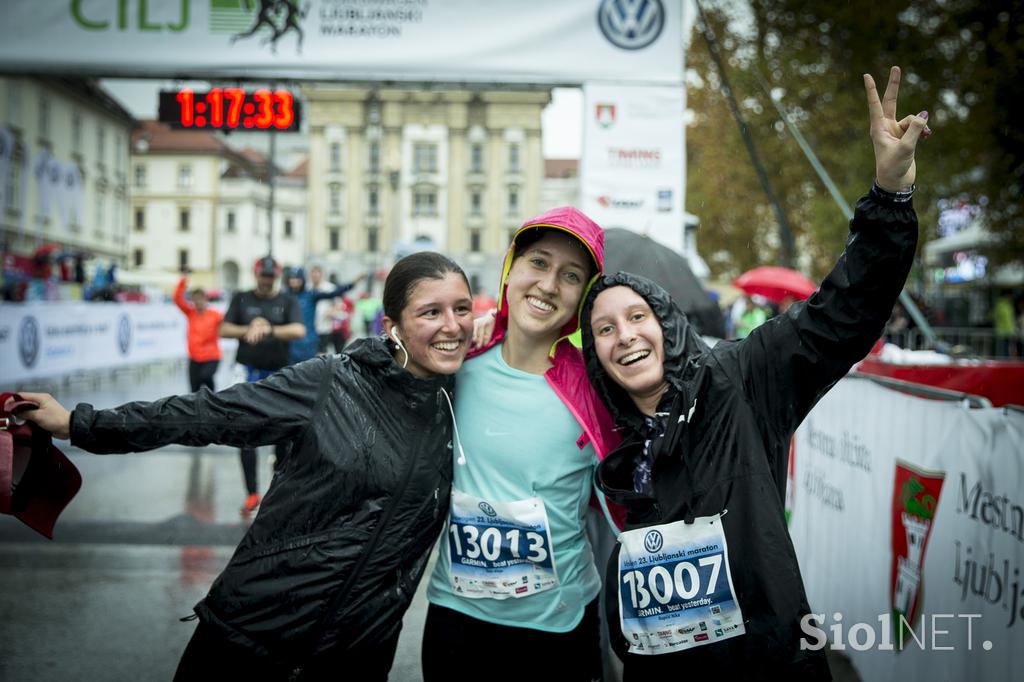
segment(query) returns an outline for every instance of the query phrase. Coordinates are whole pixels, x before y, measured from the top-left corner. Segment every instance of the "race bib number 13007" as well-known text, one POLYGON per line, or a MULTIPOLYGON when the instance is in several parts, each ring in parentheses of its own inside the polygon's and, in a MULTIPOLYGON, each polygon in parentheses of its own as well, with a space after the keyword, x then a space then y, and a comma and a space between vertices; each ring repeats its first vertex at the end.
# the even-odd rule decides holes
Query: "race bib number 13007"
POLYGON ((697 518, 691 525, 682 521, 627 531, 618 537, 621 544, 618 564, 620 623, 631 652, 644 655, 656 655, 688 649, 744 634, 743 618, 733 588, 728 560, 728 550, 719 515, 697 518))
POLYGON ((505 599, 528 596, 554 587, 558 582, 546 510, 540 497, 510 502, 488 501, 453 489, 448 531, 448 547, 450 559, 449 579, 455 593, 461 597, 505 599))

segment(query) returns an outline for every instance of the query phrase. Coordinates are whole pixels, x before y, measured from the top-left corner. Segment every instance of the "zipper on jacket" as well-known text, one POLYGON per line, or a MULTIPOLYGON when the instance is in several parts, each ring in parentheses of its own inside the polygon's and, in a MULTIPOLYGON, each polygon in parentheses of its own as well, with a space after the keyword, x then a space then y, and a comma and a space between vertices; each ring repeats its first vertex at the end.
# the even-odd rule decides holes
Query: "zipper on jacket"
MULTIPOLYGON (((315 651, 321 640, 324 621, 334 614, 339 604, 347 597, 366 563, 375 550, 385 529, 386 529, 407 489, 417 464, 416 456, 411 456, 409 465, 400 486, 393 497, 392 504, 388 507, 377 526, 372 537, 364 549, 345 584, 338 590, 328 603, 327 607, 318 620, 314 631, 316 635, 307 654, 311 657, 315 655, 315 651)), ((295 672, 301 673, 301 669, 297 668, 295 672)))

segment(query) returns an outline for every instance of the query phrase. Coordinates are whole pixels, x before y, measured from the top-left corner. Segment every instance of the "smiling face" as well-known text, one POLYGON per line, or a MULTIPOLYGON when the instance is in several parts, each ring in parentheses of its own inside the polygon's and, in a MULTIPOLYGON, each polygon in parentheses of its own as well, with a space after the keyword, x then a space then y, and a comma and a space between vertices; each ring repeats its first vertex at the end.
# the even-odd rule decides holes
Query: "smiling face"
POLYGON ((642 413, 653 415, 658 402, 668 387, 664 377, 664 337, 660 322, 646 301, 628 286, 614 286, 601 292, 594 302, 590 323, 594 338, 594 347, 597 357, 608 377, 625 389, 642 413))
POLYGON ((509 324, 511 329, 528 336, 541 337, 554 341, 563 327, 575 314, 592 268, 590 256, 579 240, 553 230, 517 254, 508 274, 506 292, 509 308, 509 324))
MULTIPOLYGON (((471 294, 463 276, 454 272, 446 272, 443 278, 424 277, 412 287, 399 319, 384 318, 385 333, 392 339, 395 330, 408 355, 407 370, 421 378, 439 374, 452 374, 460 368, 472 337, 473 325, 471 294)), ((405 353, 398 349, 395 357, 401 364, 405 359, 405 353)))

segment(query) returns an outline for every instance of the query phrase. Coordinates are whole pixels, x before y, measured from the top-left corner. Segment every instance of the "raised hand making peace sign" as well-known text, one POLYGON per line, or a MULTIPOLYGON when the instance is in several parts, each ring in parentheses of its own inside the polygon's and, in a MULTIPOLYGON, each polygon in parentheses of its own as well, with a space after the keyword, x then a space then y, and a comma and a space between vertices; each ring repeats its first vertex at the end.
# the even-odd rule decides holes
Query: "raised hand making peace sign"
POLYGON ((870 134, 873 144, 876 163, 876 183, 883 189, 890 191, 907 191, 914 183, 916 175, 915 150, 919 140, 927 138, 931 132, 927 125, 927 111, 896 121, 897 100, 902 72, 898 66, 892 66, 884 95, 880 101, 872 75, 863 74, 870 119, 870 134))

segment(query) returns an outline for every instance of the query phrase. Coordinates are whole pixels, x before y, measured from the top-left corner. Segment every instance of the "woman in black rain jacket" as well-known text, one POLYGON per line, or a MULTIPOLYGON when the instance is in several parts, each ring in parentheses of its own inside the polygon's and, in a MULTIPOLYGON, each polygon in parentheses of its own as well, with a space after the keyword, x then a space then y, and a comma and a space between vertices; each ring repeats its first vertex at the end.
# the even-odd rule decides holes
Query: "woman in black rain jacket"
POLYGON ((899 69, 893 68, 883 108, 869 76, 865 76, 876 156, 876 184, 857 205, 845 251, 815 294, 759 327, 742 341, 723 341, 709 349, 661 287, 641 277, 620 273, 602 278, 590 292, 583 310, 583 347, 590 379, 624 431, 624 442, 601 462, 595 475, 601 492, 628 508, 627 528, 607 566, 606 601, 613 646, 624 661, 624 680, 653 680, 707 674, 719 679, 830 679, 823 651, 801 650, 801 621, 810 611, 783 512, 789 447, 792 433, 815 404, 877 341, 911 267, 919 229, 911 201, 915 143, 926 128, 922 117, 894 118, 899 69))

